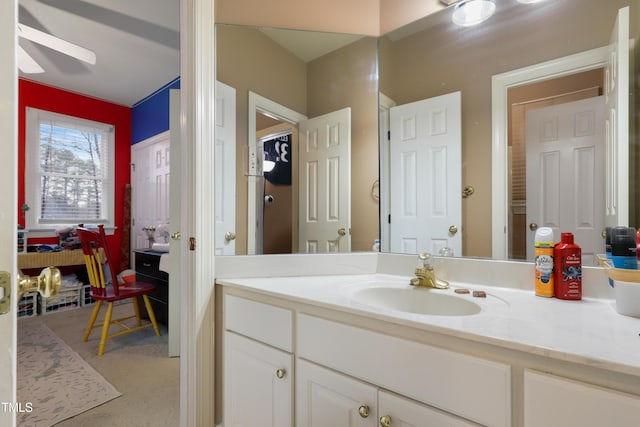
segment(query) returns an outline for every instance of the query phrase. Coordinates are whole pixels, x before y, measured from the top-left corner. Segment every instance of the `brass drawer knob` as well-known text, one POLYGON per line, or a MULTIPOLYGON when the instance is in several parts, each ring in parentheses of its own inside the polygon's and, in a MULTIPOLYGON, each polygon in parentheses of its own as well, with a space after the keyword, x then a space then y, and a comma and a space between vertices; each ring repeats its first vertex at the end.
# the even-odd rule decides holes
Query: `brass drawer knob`
POLYGON ((383 427, 391 427, 391 418, 389 415, 385 415, 380 418, 380 426, 383 427))
POLYGON ((367 418, 369 415, 369 408, 367 405, 363 405, 359 407, 359 415, 363 418, 367 418))
POLYGON ((282 379, 286 374, 286 370, 281 368, 276 370, 276 374, 277 378, 282 379))

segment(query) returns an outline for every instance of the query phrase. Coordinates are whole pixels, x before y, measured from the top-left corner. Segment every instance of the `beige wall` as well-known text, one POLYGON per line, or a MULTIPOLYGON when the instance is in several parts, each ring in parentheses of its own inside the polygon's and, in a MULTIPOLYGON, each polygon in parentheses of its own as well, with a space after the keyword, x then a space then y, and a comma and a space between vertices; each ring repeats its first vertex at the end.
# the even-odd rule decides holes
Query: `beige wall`
POLYGON ((216 0, 216 22, 234 24, 241 24, 296 29, 370 35, 379 35, 380 17, 379 0, 284 0, 216 0))
MULTIPOLYGON (((460 90, 462 94, 462 186, 473 185, 476 193, 463 201, 463 254, 467 256, 491 256, 491 79, 493 75, 597 47, 607 45, 617 9, 627 4, 627 0, 609 0, 605 2, 586 2, 575 0, 554 3, 554 12, 542 22, 515 12, 502 17, 500 11, 482 26, 467 28, 455 28, 448 23, 448 14, 436 14, 429 18, 433 20, 428 29, 395 42, 384 38, 381 42, 380 86, 382 92, 401 104, 460 90), (576 3, 583 8, 576 14, 576 3), (444 15, 439 21, 435 18, 444 15)), ((638 18, 637 1, 633 1, 631 22, 638 18)), ((509 14, 509 9, 503 8, 505 14, 509 14)))
POLYGON ((371 250, 374 240, 379 238, 379 203, 371 197, 371 189, 378 176, 378 121, 377 48, 377 39, 373 37, 366 37, 343 48, 310 62, 308 66, 308 111, 310 118, 346 107, 351 107, 351 228, 352 251, 362 251, 371 250))

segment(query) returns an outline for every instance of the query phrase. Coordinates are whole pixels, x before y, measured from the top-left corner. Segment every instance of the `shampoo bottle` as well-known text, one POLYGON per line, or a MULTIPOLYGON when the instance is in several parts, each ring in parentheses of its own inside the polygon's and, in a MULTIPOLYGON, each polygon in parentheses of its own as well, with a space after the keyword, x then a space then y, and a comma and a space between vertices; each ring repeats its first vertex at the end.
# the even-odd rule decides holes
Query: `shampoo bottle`
POLYGON ((556 298, 567 300, 580 300, 582 296, 582 287, 581 266, 582 262, 581 249, 578 245, 574 243, 574 235, 571 233, 561 233, 561 241, 554 247, 554 294, 556 298))
POLYGON ((548 227, 541 227, 536 230, 535 239, 535 294, 539 296, 550 297, 554 297, 554 282, 553 271, 554 263, 553 259, 554 247, 554 237, 553 230, 548 227))

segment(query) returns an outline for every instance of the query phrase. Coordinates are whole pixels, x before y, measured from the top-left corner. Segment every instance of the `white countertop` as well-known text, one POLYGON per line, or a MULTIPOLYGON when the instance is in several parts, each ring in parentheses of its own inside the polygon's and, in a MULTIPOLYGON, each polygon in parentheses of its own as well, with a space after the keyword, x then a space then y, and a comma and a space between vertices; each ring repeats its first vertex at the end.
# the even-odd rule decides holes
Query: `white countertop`
POLYGON ((361 304, 351 295, 360 289, 377 286, 407 287, 410 276, 373 273, 363 274, 276 277, 222 278, 217 280, 218 284, 283 298, 293 301, 328 308, 456 337, 557 359, 640 376, 640 319, 621 315, 615 311, 615 301, 608 299, 584 298, 580 301, 565 301, 553 298, 536 297, 533 291, 473 284, 451 281, 452 289, 419 291, 453 293, 453 288, 460 287, 475 290, 483 290, 489 295, 486 300, 468 295, 457 295, 471 299, 483 307, 479 314, 463 316, 441 316, 416 314, 385 309, 361 304))

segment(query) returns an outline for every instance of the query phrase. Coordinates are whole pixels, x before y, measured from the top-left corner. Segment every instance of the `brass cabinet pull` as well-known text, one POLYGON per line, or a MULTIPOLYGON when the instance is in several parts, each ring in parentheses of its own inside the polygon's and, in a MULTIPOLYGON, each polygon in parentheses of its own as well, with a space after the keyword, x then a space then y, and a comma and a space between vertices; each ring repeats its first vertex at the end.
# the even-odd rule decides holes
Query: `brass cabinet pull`
POLYGON ((367 405, 363 405, 359 407, 359 415, 363 418, 367 418, 369 415, 369 408, 367 405))
POLYGON ((226 242, 228 242, 232 241, 236 239, 236 234, 233 232, 226 232, 224 236, 226 242))
POLYGON ((380 418, 380 426, 383 427, 391 427, 391 418, 389 415, 385 415, 380 418))
POLYGON ((277 378, 281 379, 284 378, 285 374, 286 374, 286 370, 281 368, 276 370, 276 374, 277 378))
POLYGON ((181 233, 179 232, 176 232, 172 233, 171 236, 170 236, 172 240, 180 240, 181 238, 181 233))
POLYGON ((535 223, 531 223, 530 222, 529 227, 531 231, 536 231, 538 227, 539 226, 535 223))

